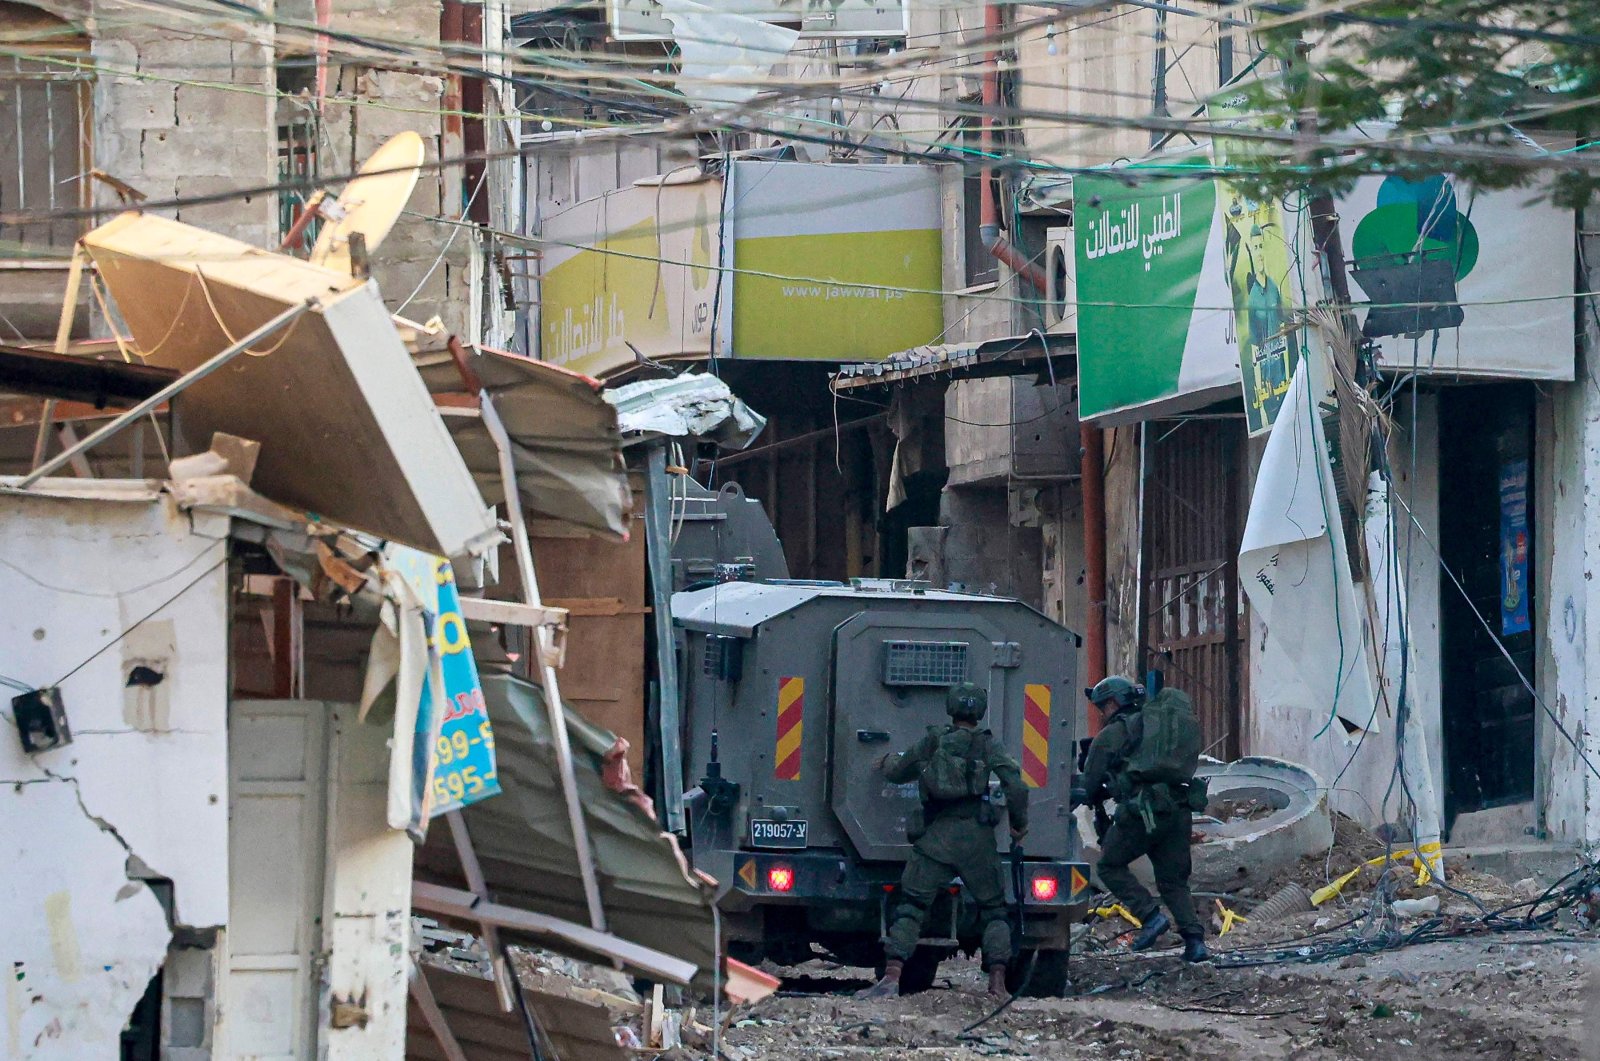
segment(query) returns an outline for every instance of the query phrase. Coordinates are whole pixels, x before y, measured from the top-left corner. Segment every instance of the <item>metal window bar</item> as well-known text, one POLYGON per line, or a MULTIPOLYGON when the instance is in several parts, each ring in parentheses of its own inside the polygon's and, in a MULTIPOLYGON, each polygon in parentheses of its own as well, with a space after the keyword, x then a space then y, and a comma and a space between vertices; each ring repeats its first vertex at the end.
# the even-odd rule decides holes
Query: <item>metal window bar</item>
MULTIPOLYGON (((280 124, 278 130, 279 182, 298 186, 302 190, 279 195, 279 239, 287 238, 300 209, 313 192, 319 171, 318 158, 319 125, 315 114, 280 124)), ((296 244, 286 250, 290 253, 307 256, 315 243, 321 224, 321 218, 314 218, 304 230, 296 244)))
POLYGON ((57 219, 53 212, 81 207, 87 202, 88 184, 82 177, 89 164, 87 117, 92 74, 19 55, 0 58, 0 128, 10 124, 9 135, 0 138, 0 208, 9 211, 37 211, 47 216, 37 223, 0 226, 0 258, 68 254, 86 224, 79 218, 57 219))

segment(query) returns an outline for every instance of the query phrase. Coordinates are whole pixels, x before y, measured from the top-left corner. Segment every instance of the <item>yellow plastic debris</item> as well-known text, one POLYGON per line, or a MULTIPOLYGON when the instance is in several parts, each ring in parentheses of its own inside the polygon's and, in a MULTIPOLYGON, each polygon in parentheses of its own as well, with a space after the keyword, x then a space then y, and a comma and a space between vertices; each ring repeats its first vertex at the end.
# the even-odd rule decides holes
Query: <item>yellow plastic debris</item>
POLYGON ((1109 906, 1094 908, 1092 912, 1096 915, 1105 918, 1120 917, 1129 923, 1135 928, 1143 928, 1143 922, 1136 917, 1121 902, 1109 906))
POLYGON ((1420 855, 1416 850, 1408 849, 1378 856, 1361 864, 1312 894, 1311 901, 1314 906, 1319 906, 1340 894, 1343 888, 1365 868, 1383 865, 1385 861, 1396 862, 1411 860, 1416 873, 1416 884, 1421 885, 1428 883, 1433 877, 1431 866, 1439 856, 1439 844, 1431 844, 1426 846, 1420 855))
POLYGON ((1228 934, 1233 928, 1236 923, 1248 923, 1248 919, 1225 906, 1219 898, 1215 903, 1221 922, 1221 926, 1219 930, 1219 936, 1228 934))

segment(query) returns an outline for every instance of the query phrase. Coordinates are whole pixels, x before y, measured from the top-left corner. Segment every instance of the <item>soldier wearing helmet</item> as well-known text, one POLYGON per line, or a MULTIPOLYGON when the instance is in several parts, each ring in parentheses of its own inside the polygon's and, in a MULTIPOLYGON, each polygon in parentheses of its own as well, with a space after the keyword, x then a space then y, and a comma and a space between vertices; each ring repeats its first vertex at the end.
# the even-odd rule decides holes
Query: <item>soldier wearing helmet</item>
POLYGON ((959 876, 977 907, 982 934, 983 965, 989 974, 989 993, 1002 998, 1005 994, 1006 964, 1012 953, 1011 931, 1007 923, 1002 866, 993 831, 1000 814, 988 797, 990 774, 998 779, 1004 794, 1012 838, 1021 839, 1027 829, 1027 794, 1018 765, 989 731, 977 727, 987 708, 986 690, 970 682, 951 686, 945 701, 951 724, 933 728, 909 751, 884 757, 879 764, 889 782, 901 784, 917 781, 922 801, 921 822, 913 822, 907 832, 913 847, 899 886, 898 903, 885 940, 886 969, 883 977, 860 996, 874 999, 898 994, 903 966, 916 949, 926 917, 937 894, 959 876))
POLYGON ((1189 884, 1191 868, 1191 818, 1190 791, 1194 783, 1179 778, 1185 771, 1191 779, 1198 760, 1198 730, 1186 695, 1174 689, 1162 690, 1148 708, 1145 688, 1122 676, 1110 676, 1084 692, 1088 700, 1102 711, 1104 725, 1089 747, 1080 783, 1072 789, 1072 805, 1092 805, 1102 850, 1096 870, 1102 882, 1141 922, 1141 929, 1131 945, 1135 951, 1151 948, 1175 923, 1184 942, 1183 959, 1194 963, 1209 958, 1202 925, 1195 911, 1189 884), (1143 855, 1150 859, 1158 892, 1172 916, 1162 912, 1160 905, 1129 869, 1130 863, 1143 855), (1152 752, 1181 761, 1173 775, 1140 771, 1152 752), (1117 800, 1116 815, 1108 818, 1102 805, 1108 797, 1117 800), (1158 713, 1161 724, 1148 723, 1145 714, 1158 713))

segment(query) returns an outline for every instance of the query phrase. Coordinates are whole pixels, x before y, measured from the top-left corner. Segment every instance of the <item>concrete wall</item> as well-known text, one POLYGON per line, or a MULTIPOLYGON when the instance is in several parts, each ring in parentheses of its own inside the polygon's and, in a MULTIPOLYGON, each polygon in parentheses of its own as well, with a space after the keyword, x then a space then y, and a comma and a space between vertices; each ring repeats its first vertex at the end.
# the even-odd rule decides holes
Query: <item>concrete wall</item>
MULTIPOLYGON (((1558 478, 1554 490, 1544 491, 1557 501, 1553 576, 1568 592, 1546 592, 1544 622, 1555 657, 1555 682, 1544 684, 1546 700, 1563 720, 1568 733, 1577 738, 1586 765, 1559 753, 1571 765, 1552 781, 1547 825, 1577 839, 1591 852, 1600 846, 1600 782, 1593 771, 1600 763, 1600 683, 1588 682, 1587 660, 1600 660, 1600 623, 1587 624, 1587 613, 1600 608, 1600 591, 1590 558, 1600 555, 1600 362, 1600 319, 1590 298, 1587 312, 1580 312, 1581 339, 1576 384, 1556 389, 1554 427, 1563 433, 1557 439, 1558 478)), ((1579 214, 1580 290, 1593 291, 1600 280, 1600 238, 1592 234, 1600 227, 1600 212, 1592 208, 1579 214)), ((1551 726, 1541 731, 1540 751, 1567 743, 1551 726)))
MULTIPOLYGON (((218 6, 214 18, 131 0, 39 0, 36 6, 87 28, 98 73, 93 89, 92 164, 157 202, 273 186, 279 179, 277 60, 307 53, 304 34, 275 32, 272 0, 256 0, 260 20, 218 6)), ((478 294, 488 289, 476 267, 478 233, 433 219, 461 219, 467 202, 461 166, 425 171, 402 219, 373 258, 373 271, 391 308, 421 322, 438 315, 452 329, 476 339, 488 315, 478 294)), ((383 68, 403 64, 336 61, 330 67, 318 169, 328 179, 352 172, 387 138, 405 129, 422 133, 430 161, 462 155, 461 117, 440 115, 449 85, 438 73, 383 68)), ((439 45, 441 4, 435 0, 344 0, 334 5, 333 29, 426 48, 439 45)), ((276 247, 279 235, 278 195, 268 191, 176 208, 155 206, 153 210, 264 247, 276 247)), ((53 337, 64 272, 34 270, 15 276, 0 307, 33 339, 53 337)), ((91 180, 92 203, 112 210, 120 203, 112 188, 91 180)), ((498 22, 486 17, 486 46, 499 48, 498 22)), ((493 179, 503 187, 516 183, 508 161, 493 179)))
MULTIPOLYGON (((234 188, 270 186, 276 179, 276 134, 270 118, 273 111, 272 29, 268 22, 253 23, 219 7, 214 18, 186 16, 162 11, 162 6, 123 0, 32 0, 33 6, 85 29, 90 39, 90 56, 96 68, 87 123, 88 164, 126 183, 154 204, 184 196, 203 196, 234 188)), ((66 277, 64 269, 7 270, 0 265, 0 310, 27 338, 53 339, 66 277)), ((277 196, 269 191, 221 204, 198 204, 181 209, 153 204, 151 210, 261 245, 276 233, 277 196)), ((82 190, 89 205, 114 210, 121 205, 116 191, 100 181, 63 174, 72 180, 59 191, 65 206, 74 206, 73 193, 82 190)), ((76 335, 91 334, 89 294, 85 289, 76 335)))
MULTIPOLYGON (((191 519, 171 511, 143 488, 122 500, 92 501, 0 495, 0 599, 0 665, 7 680, 33 687, 59 685, 74 738, 72 745, 31 756, 23 754, 12 724, 0 728, 0 846, 9 854, 0 875, 0 906, 9 925, 0 942, 0 964, 9 971, 0 1009, 0 1054, 25 1059, 113 1057, 123 1024, 167 953, 171 925, 201 931, 225 924, 228 912, 227 787, 226 771, 227 617, 226 518, 191 519), (172 881, 171 921, 145 880, 157 877, 172 881), (133 667, 145 666, 164 676, 158 684, 128 686, 133 667)), ((11 722, 10 691, 0 702, 0 716, 11 722)))
POLYGON ((970 590, 1016 597, 1035 608, 1042 607, 1041 531, 1036 527, 1017 527, 1011 522, 1007 492, 1004 486, 946 488, 941 498, 940 524, 944 531, 942 539, 942 583, 958 582, 970 590))
MULTIPOLYGON (((373 272, 391 310, 422 323, 438 315, 450 330, 476 339, 477 318, 470 284, 477 234, 437 219, 462 220, 469 194, 460 165, 425 169, 401 219, 373 257, 373 272)), ((330 176, 353 171, 385 141, 401 131, 414 130, 422 134, 429 162, 458 157, 464 152, 460 117, 441 117, 449 80, 433 69, 417 72, 399 69, 404 63, 348 61, 332 65, 328 77, 328 99, 324 113, 327 153, 321 160, 322 171, 330 176)), ((416 49, 439 47, 442 5, 436 0, 341 0, 333 5, 332 28, 341 32, 403 42, 416 49)))

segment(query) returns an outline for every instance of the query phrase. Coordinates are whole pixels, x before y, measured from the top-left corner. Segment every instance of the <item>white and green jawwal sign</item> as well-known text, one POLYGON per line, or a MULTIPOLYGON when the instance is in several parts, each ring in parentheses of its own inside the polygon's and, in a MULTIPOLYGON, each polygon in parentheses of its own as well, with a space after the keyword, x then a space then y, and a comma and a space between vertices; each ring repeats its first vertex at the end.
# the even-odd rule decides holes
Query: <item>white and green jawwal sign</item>
POLYGON ((1261 203, 1221 180, 1180 175, 1170 163, 1155 177, 1130 166, 1114 175, 1085 175, 1074 180, 1081 416, 1115 424, 1190 409, 1242 392, 1251 435, 1270 428, 1301 355, 1301 342, 1291 318, 1300 293, 1290 268, 1298 238, 1298 219, 1274 200, 1261 203))
MULTIPOLYGON (((1308 329, 1297 320, 1297 308, 1320 301, 1321 282, 1312 253, 1302 196, 1259 198, 1213 173, 1227 163, 1248 165, 1252 149, 1240 139, 1218 135, 1212 147, 1219 166, 1200 156, 1146 162, 1074 178, 1074 214, 1081 417, 1109 426, 1190 411, 1240 394, 1251 435, 1270 429, 1306 348, 1308 329)), ((1417 181, 1381 176, 1364 177, 1334 202, 1347 255, 1354 265, 1355 314, 1363 322, 1385 295, 1361 268, 1447 257, 1453 261, 1457 326, 1376 340, 1378 368, 1454 377, 1573 380, 1575 345, 1572 320, 1574 215, 1527 190, 1476 191, 1443 174, 1417 181)), ((1217 102, 1210 113, 1221 126, 1237 122, 1237 107, 1217 102)))

